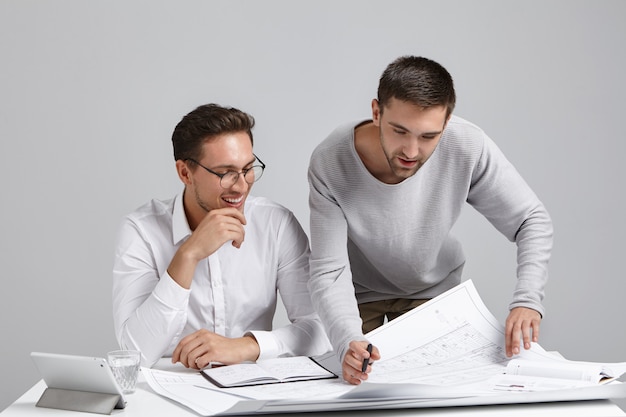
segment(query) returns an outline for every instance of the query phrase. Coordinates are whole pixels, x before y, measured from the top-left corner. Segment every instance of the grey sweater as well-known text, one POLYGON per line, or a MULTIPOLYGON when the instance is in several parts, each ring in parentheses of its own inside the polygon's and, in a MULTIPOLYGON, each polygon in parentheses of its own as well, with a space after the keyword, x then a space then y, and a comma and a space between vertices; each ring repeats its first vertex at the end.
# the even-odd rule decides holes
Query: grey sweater
POLYGON ((510 308, 527 307, 544 313, 541 303, 548 274, 547 267, 552 245, 552 225, 550 217, 542 203, 490 138, 477 126, 456 116, 452 116, 435 151, 429 159, 412 177, 393 185, 382 183, 370 174, 358 156, 354 143, 354 128, 362 121, 341 125, 315 149, 311 157, 308 175, 310 190, 309 200, 311 216, 311 279, 309 285, 313 301, 337 353, 342 360, 350 341, 363 339, 357 303, 394 298, 424 299, 434 297, 460 283, 465 258, 460 243, 450 232, 466 201, 487 218, 492 225, 517 246, 517 282, 510 308))

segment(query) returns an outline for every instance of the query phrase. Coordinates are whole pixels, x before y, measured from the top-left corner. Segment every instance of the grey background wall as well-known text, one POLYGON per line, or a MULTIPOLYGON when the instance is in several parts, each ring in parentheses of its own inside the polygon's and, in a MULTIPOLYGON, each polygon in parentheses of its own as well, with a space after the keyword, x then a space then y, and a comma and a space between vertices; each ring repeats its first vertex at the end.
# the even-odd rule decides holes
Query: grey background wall
MULTIPOLYGON (((36 350, 101 356, 116 346, 111 321, 110 276, 115 231, 122 216, 150 198, 169 198, 181 190, 174 168, 169 137, 174 126, 193 107, 210 101, 239 107, 257 117, 256 151, 269 167, 254 192, 291 207, 308 232, 306 168, 311 150, 340 122, 367 117, 380 73, 391 60, 403 54, 425 55, 445 65, 455 78, 459 101, 456 113, 480 125, 489 133, 548 206, 556 228, 555 243, 540 342, 546 349, 557 350, 570 359, 597 361, 625 361, 624 298, 623 237, 626 233, 623 159, 626 151, 623 127, 626 63, 626 1, 385 1, 164 1, 0 0, 0 175, 2 199, 0 267, 2 271, 0 368, 2 372, 1 411, 39 379, 28 353, 36 350)), ((456 230, 464 243, 468 257, 465 277, 473 279, 488 308, 503 322, 515 279, 515 248, 468 206, 456 230)))

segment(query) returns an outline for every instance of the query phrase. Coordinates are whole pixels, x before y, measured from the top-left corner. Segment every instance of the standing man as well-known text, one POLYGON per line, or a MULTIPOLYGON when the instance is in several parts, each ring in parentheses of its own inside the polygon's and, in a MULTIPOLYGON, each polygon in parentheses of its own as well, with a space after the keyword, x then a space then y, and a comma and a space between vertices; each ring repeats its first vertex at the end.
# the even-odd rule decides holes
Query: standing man
POLYGON ((210 104, 198 107, 179 122, 172 135, 176 170, 184 186, 182 193, 167 201, 152 200, 125 218, 119 232, 113 272, 113 311, 116 336, 121 348, 141 350, 143 366, 152 366, 161 356, 172 356, 172 362, 180 362, 186 367, 199 369, 214 361, 228 364, 289 355, 316 355, 329 351, 330 345, 320 321, 312 306, 307 286, 309 275, 309 249, 307 237, 293 214, 283 207, 266 199, 249 196, 250 189, 263 173, 265 165, 253 152, 253 117, 239 110, 210 104), (279 292, 291 324, 272 331, 272 322, 277 301, 279 292))
MULTIPOLYGON (((309 168, 311 223, 311 296, 335 350, 342 363, 344 379, 355 385, 366 379, 371 366, 363 373, 360 366, 369 355, 364 334, 383 324, 385 317, 390 320, 459 284, 465 259, 460 243, 450 233, 466 201, 486 217, 494 227, 517 245, 517 282, 506 324, 505 349, 508 356, 520 353, 520 336, 525 348, 538 339, 548 262, 552 245, 552 222, 542 203, 490 138, 477 126, 452 114, 455 104, 455 92, 451 76, 441 65, 423 57, 406 56, 397 59, 386 68, 380 80, 377 99, 372 100, 372 120, 361 120, 340 126, 313 151, 309 168)), ((380 353, 375 348, 370 359, 380 359, 380 353)))

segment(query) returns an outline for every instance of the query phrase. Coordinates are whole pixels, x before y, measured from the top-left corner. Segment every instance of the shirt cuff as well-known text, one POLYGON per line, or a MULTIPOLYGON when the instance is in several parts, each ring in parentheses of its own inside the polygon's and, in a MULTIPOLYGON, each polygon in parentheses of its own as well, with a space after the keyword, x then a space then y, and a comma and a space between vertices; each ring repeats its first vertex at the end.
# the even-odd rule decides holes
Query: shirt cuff
POLYGON ((184 288, 174 281, 166 271, 163 276, 162 276, 154 289, 153 294, 158 300, 173 309, 178 310, 185 310, 187 307, 190 294, 190 290, 184 288))
POLYGON ((272 332, 266 331, 250 331, 245 333, 248 335, 252 335, 256 340, 259 346, 260 351, 259 356, 257 360, 269 359, 278 357, 281 354, 280 349, 278 342, 272 332))

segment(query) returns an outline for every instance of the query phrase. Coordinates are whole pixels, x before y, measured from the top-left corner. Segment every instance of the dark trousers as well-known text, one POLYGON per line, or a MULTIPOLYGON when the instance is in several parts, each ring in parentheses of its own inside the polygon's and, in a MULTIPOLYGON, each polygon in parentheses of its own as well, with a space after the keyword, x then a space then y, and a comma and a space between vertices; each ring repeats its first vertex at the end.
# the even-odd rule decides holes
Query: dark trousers
POLYGON ((364 334, 369 332, 384 324, 385 316, 389 322, 394 319, 429 300, 427 299, 418 299, 418 300, 398 298, 399 299, 393 299, 362 303, 358 305, 359 310, 362 321, 362 330, 364 334))

